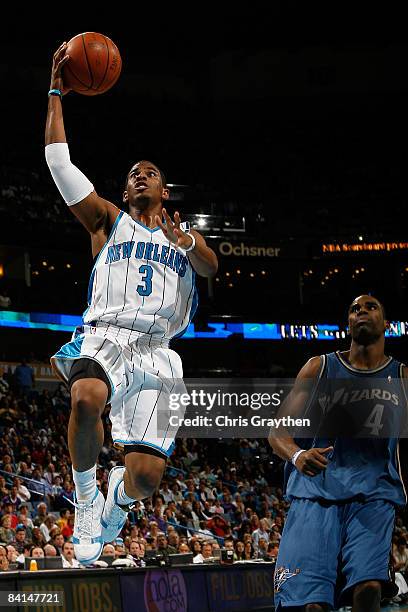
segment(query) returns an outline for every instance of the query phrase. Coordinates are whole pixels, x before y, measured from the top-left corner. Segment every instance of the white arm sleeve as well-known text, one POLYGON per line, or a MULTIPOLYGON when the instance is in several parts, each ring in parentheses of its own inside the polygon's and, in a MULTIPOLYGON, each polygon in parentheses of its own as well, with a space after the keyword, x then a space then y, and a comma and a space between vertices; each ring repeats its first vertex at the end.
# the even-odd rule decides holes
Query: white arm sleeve
POLYGON ((71 162, 67 143, 53 143, 45 146, 45 157, 53 178, 64 200, 68 206, 75 205, 86 197, 94 190, 94 186, 80 170, 71 162))

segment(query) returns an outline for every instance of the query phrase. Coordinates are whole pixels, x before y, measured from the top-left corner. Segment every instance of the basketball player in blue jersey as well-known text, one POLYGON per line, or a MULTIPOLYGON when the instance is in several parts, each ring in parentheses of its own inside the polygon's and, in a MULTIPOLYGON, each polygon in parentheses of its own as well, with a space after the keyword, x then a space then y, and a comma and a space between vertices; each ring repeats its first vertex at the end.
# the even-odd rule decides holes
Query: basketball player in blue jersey
POLYGON ((82 564, 92 563, 100 556, 104 542, 112 542, 121 531, 131 504, 151 495, 159 485, 167 459, 173 449, 176 430, 157 431, 157 412, 166 395, 183 376, 180 356, 169 348, 169 341, 186 329, 196 307, 195 273, 207 277, 215 274, 218 266, 216 255, 196 231, 188 232, 178 213, 171 219, 162 204, 170 197, 164 175, 154 163, 145 160, 134 164, 128 174, 123 199, 129 210, 129 215, 97 194, 92 184, 71 161, 65 135, 61 98, 65 93, 61 70, 68 58, 65 43, 54 53, 45 136, 45 155, 52 176, 62 196, 74 214, 89 232, 95 261, 89 285, 88 308, 83 315, 83 325, 74 332, 72 341, 62 347, 51 359, 54 370, 70 386, 72 407, 68 431, 68 440, 76 492, 74 542, 76 557, 82 564), (106 501, 96 486, 96 463, 104 438, 101 416, 108 402, 111 406, 112 437, 115 444, 125 450, 125 465, 111 469, 106 501))
POLYGON ((291 503, 280 546, 275 573, 275 603, 278 610, 327 611, 342 601, 352 602, 353 612, 380 612, 381 586, 390 581, 388 571, 395 512, 395 507, 406 504, 405 490, 400 473, 397 437, 406 418, 407 403, 406 386, 407 367, 384 354, 386 322, 383 305, 373 296, 361 295, 350 304, 348 320, 351 343, 350 350, 311 358, 300 371, 286 405, 292 415, 303 413, 319 401, 319 388, 335 390, 338 416, 344 410, 361 424, 358 435, 341 437, 320 435, 319 426, 310 448, 302 448, 283 430, 270 434, 269 441, 275 453, 287 461, 286 497, 291 503), (387 429, 386 418, 400 424, 387 429), (380 436, 382 431, 394 431, 393 437, 380 436), (310 397, 310 380, 314 389, 310 397))

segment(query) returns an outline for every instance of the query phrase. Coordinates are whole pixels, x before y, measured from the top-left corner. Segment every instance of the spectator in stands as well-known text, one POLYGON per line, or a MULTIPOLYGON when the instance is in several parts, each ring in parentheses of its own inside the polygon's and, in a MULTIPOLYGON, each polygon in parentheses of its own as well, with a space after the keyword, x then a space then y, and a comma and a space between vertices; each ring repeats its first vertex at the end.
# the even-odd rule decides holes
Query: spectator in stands
POLYGON ((157 549, 159 553, 170 555, 168 554, 173 554, 177 553, 177 548, 172 546, 168 544, 168 542, 167 538, 165 534, 159 534, 157 538, 157 549))
POLYGON ((74 545, 70 542, 65 542, 63 546, 61 555, 63 568, 77 568, 82 567, 78 561, 75 557, 74 549, 74 545))
POLYGON ((30 550, 29 556, 33 558, 44 558, 45 556, 43 548, 36 546, 32 546, 30 550))
POLYGON ((37 507, 36 511, 36 515, 34 519, 34 525, 39 526, 43 523, 48 514, 47 509, 47 504, 44 502, 40 502, 37 507))
POLYGON ((160 490, 160 494, 161 494, 164 500, 165 504, 167 504, 174 499, 173 493, 170 491, 168 483, 165 479, 162 482, 162 486, 160 490))
POLYGON ((71 514, 71 511, 67 508, 65 507, 60 509, 59 514, 59 518, 56 519, 56 524, 61 531, 68 523, 68 519, 71 514))
POLYGON ((142 557, 140 543, 136 540, 132 540, 130 543, 129 548, 129 552, 138 567, 145 567, 146 563, 142 557))
POLYGON ((64 537, 64 538, 68 539, 72 537, 74 529, 74 519, 75 515, 73 513, 69 515, 68 522, 62 529, 61 532, 64 537))
POLYGON ((54 475, 50 494, 54 497, 61 495, 63 490, 61 476, 57 474, 58 475, 54 475))
POLYGON ((234 551, 233 559, 234 561, 238 560, 236 553, 235 554, 234 542, 233 538, 226 538, 224 541, 224 547, 226 550, 230 550, 234 551))
POLYGON ((48 514, 45 518, 40 527, 40 529, 43 535, 46 542, 48 543, 51 539, 50 532, 53 526, 56 526, 56 517, 52 514, 48 514))
POLYGON ((269 542, 262 538, 259 541, 258 546, 255 550, 255 552, 256 558, 261 559, 268 559, 268 548, 269 542))
MULTIPOLYGON (((15 477, 13 481, 13 483, 17 490, 17 495, 23 504, 26 502, 29 502, 30 498, 31 498, 31 494, 28 489, 23 482, 21 478, 17 477, 15 477)), ((20 510, 21 512, 21 508, 20 506, 20 510)))
MULTIPOLYGON (((159 531, 167 532, 167 523, 161 515, 161 508, 160 504, 159 504, 155 506, 153 513, 149 516, 150 526, 150 532, 152 523, 156 522, 159 531)), ((156 530, 156 534, 157 536, 157 532, 156 530)))
POLYGON ((275 541, 272 541, 268 543, 267 556, 268 560, 275 561, 277 557, 279 549, 279 542, 275 541))
POLYGON ((22 525, 17 525, 14 538, 9 543, 13 545, 16 549, 18 553, 22 553, 27 545, 31 545, 31 543, 27 540, 25 527, 22 525))
POLYGON ((265 540, 267 544, 269 541, 269 533, 267 529, 267 524, 265 520, 261 519, 259 522, 259 527, 253 531, 252 539, 255 550, 257 551, 260 545, 260 540, 265 540))
POLYGON ((392 558, 394 570, 403 573, 407 570, 408 560, 408 553, 407 542, 404 537, 399 537, 396 543, 393 547, 392 558))
POLYGON ((244 543, 241 541, 237 541, 235 544, 235 548, 236 560, 243 560, 244 558, 244 543))
POLYGON ((0 542, 8 543, 14 540, 15 534, 15 530, 11 526, 11 514, 6 514, 1 517, 0 538, 0 542))
POLYGON ((27 360, 23 359, 20 365, 17 366, 15 370, 15 378, 18 390, 21 396, 27 396, 31 391, 35 385, 35 380, 34 371, 32 367, 28 365, 27 360))
POLYGON ((25 514, 21 514, 18 516, 19 524, 23 525, 26 531, 26 536, 27 540, 31 541, 32 537, 32 522, 30 518, 26 515, 25 514))
POLYGON ((249 560, 255 558, 255 551, 253 545, 251 541, 247 541, 245 544, 244 555, 244 560, 249 560))
POLYGON ((181 542, 179 545, 178 549, 178 553, 182 554, 189 553, 191 552, 188 546, 189 545, 184 542, 181 542))
POLYGON ((179 546, 180 540, 179 534, 175 531, 171 532, 168 532, 168 543, 169 547, 173 547, 176 551, 177 550, 179 546))
POLYGON ((143 538, 139 538, 140 552, 140 557, 143 558, 145 557, 146 546, 146 542, 143 538))
POLYGON ((200 553, 193 557, 193 563, 202 563, 211 558, 213 553, 212 543, 210 542, 205 542, 202 546, 201 553, 200 553))
POLYGON ((9 563, 8 559, 7 550, 3 545, 0 545, 0 571, 7 571, 9 568, 9 563))
POLYGON ((6 546, 9 563, 16 563, 17 561, 18 553, 14 546, 10 544, 6 546))
POLYGON ((110 556, 114 558, 115 556, 115 548, 112 544, 108 543, 109 544, 105 544, 103 550, 102 555, 105 556, 110 556))
POLYGON ((8 495, 10 490, 9 489, 7 485, 6 481, 3 475, 0 475, 0 499, 3 500, 4 496, 6 496, 8 495))
POLYGON ((64 536, 58 531, 56 531, 51 540, 52 545, 57 549, 58 554, 62 554, 64 542, 65 542, 64 536))
POLYGON ((217 498, 218 499, 215 499, 209 510, 211 515, 218 514, 224 514, 224 509, 222 505, 221 500, 217 498))
POLYGON ((3 498, 3 503, 6 504, 12 504, 18 513, 20 506, 22 502, 19 496, 18 495, 18 490, 16 486, 12 486, 9 494, 3 498))
POLYGON ((207 522, 207 528, 211 530, 215 535, 222 538, 227 535, 229 530, 229 526, 227 522, 221 515, 217 514, 207 522))
POLYGON ((57 550, 54 545, 53 545, 49 543, 44 546, 44 551, 45 557, 53 557, 58 556, 57 551, 57 550))
POLYGON ((149 530, 146 535, 147 538, 151 538, 155 541, 153 542, 156 543, 159 530, 158 523, 154 520, 153 520, 149 522, 149 530))
POLYGON ((180 485, 178 483, 174 483, 171 489, 173 496, 173 501, 177 503, 181 503, 183 500, 184 499, 180 489, 180 485))
POLYGON ((43 534, 38 526, 34 526, 32 530, 32 543, 42 547, 48 542, 46 542, 43 534))

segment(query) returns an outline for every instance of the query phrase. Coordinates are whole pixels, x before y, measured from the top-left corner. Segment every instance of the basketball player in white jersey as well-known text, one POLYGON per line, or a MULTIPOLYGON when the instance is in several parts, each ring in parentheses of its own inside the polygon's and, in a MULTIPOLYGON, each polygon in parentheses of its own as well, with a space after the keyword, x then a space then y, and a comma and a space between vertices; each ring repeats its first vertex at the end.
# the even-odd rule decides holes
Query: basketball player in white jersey
POLYGON ((176 212, 173 221, 162 206, 169 196, 164 176, 155 164, 144 160, 134 164, 129 173, 123 199, 129 208, 129 215, 98 195, 89 180, 71 163, 64 128, 61 98, 65 92, 60 70, 68 59, 65 42, 54 54, 45 137, 45 155, 53 178, 62 196, 74 214, 90 233, 94 263, 88 290, 88 307, 83 316, 83 325, 75 331, 72 341, 62 347, 51 359, 55 371, 70 386, 72 407, 68 431, 68 441, 76 490, 74 542, 76 557, 81 563, 92 563, 100 556, 104 542, 112 542, 121 531, 132 503, 152 495, 159 484, 174 443, 175 431, 157 431, 157 409, 173 385, 182 378, 181 358, 168 347, 170 340, 183 332, 188 325, 196 307, 195 274, 212 277, 217 271, 217 257, 197 232, 188 232, 176 212), (111 470, 106 501, 96 486, 96 463, 103 441, 102 413, 109 402, 111 406, 112 437, 115 444, 125 449, 125 467, 117 466, 111 470))

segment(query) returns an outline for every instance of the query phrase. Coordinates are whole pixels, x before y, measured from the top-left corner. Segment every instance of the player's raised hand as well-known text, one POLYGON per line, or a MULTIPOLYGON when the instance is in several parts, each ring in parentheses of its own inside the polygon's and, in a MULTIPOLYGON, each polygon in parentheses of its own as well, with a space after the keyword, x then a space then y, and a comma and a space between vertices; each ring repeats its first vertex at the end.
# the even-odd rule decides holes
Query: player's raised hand
POLYGON ((296 461, 296 467, 301 473, 311 477, 315 476, 327 468, 329 461, 325 455, 333 451, 333 447, 328 447, 326 448, 313 448, 300 454, 296 461))
POLYGON ((53 62, 52 66, 51 75, 50 89, 59 89, 62 93, 63 96, 71 90, 68 88, 64 87, 62 75, 62 69, 63 67, 69 59, 69 55, 66 54, 67 44, 65 41, 56 51, 53 56, 53 62))
POLYGON ((165 223, 163 221, 157 214, 155 220, 158 225, 162 230, 165 235, 176 247, 180 247, 186 249, 191 246, 192 242, 191 236, 180 228, 181 219, 179 213, 175 211, 174 218, 174 223, 168 214, 165 208, 163 208, 162 213, 165 223))

